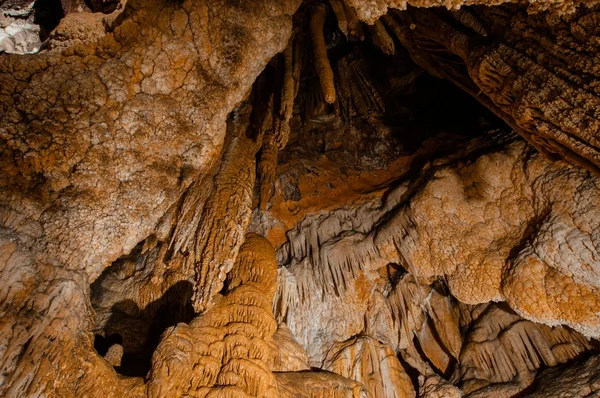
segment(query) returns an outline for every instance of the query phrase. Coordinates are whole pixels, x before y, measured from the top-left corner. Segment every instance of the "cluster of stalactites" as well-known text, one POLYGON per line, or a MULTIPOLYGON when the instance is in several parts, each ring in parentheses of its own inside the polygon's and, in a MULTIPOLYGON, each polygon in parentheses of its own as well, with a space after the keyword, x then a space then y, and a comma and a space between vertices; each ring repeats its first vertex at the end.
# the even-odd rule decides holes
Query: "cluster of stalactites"
POLYGON ((280 104, 278 112, 274 112, 273 99, 269 103, 268 114, 262 125, 263 135, 261 153, 258 168, 260 180, 260 189, 259 206, 262 211, 266 210, 266 206, 273 193, 278 152, 287 144, 290 131, 290 122, 293 112, 294 100, 298 91, 300 74, 301 58, 301 47, 302 39, 300 34, 293 34, 289 44, 283 53, 284 72, 280 95, 280 104))
MULTIPOLYGON (((303 36, 300 31, 296 30, 283 54, 283 76, 280 92, 274 95, 279 95, 279 106, 277 110, 274 105, 277 101, 269 102, 269 114, 263 124, 263 139, 258 169, 260 181, 259 207, 262 211, 266 210, 267 204, 273 194, 278 154, 286 145, 289 137, 290 129, 290 121, 293 115, 294 101, 298 92, 304 45, 303 36)), ((383 53, 390 55, 395 54, 395 43, 382 22, 376 21, 374 25, 368 25, 364 28, 354 9, 341 0, 329 0, 330 9, 325 3, 317 2, 310 7, 309 14, 309 28, 314 67, 319 80, 323 97, 326 103, 333 104, 337 101, 334 73, 328 57, 324 31, 327 14, 331 10, 335 16, 339 29, 349 41, 361 41, 365 39, 364 29, 368 30, 372 41, 383 53)))
MULTIPOLYGON (((332 104, 336 102, 336 93, 334 81, 334 75, 327 54, 323 31, 327 11, 327 7, 321 3, 317 3, 311 10, 310 28, 312 43, 314 60, 316 72, 319 78, 323 96, 327 103, 332 104)), ((332 10, 335 15, 340 31, 351 41, 361 41, 365 39, 363 24, 359 19, 353 7, 348 5, 340 0, 328 0, 332 10)), ((365 25, 370 35, 372 42, 376 46, 384 53, 388 55, 395 55, 395 45, 394 41, 381 21, 377 20, 373 25, 365 25)))

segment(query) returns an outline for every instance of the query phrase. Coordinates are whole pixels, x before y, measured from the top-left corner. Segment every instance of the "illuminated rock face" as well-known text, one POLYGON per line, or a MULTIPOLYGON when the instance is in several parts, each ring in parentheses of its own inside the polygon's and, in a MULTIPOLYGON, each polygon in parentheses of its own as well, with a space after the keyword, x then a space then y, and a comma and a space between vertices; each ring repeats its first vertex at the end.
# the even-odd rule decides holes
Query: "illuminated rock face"
POLYGON ((528 6, 498 5, 496 1, 451 1, 444 6, 486 4, 457 11, 410 8, 402 13, 386 9, 438 5, 428 1, 219 1, 215 0, 151 1, 30 2, 0 1, 0 51, 32 55, 0 54, 0 396, 15 397, 398 397, 513 396, 517 394, 582 396, 597 393, 598 342, 600 335, 600 197, 598 128, 598 8, 572 1, 537 1, 528 6))

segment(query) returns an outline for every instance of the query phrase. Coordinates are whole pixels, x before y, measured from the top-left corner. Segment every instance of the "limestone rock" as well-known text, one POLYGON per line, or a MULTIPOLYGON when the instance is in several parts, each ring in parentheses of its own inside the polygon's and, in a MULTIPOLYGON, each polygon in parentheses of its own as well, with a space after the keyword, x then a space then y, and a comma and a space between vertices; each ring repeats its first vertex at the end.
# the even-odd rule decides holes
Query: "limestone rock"
POLYGON ((57 27, 50 33, 49 40, 49 45, 50 49, 64 49, 73 46, 89 44, 93 44, 102 38, 106 33, 107 22, 104 16, 97 14, 84 12, 80 13, 72 13, 68 14, 62 19, 57 27))
POLYGON ((597 355, 585 361, 581 361, 574 365, 544 370, 536 379, 530 393, 526 396, 534 398, 541 398, 561 396, 568 397, 573 397, 594 396, 600 389, 600 380, 599 375, 600 359, 597 355))
POLYGON ((432 371, 431 371, 425 376, 419 376, 419 396, 426 398, 460 398, 464 395, 461 390, 444 379, 432 371))
POLYGON ((305 370, 309 370, 309 359, 305 349, 298 343, 289 328, 282 321, 279 325, 272 339, 273 347, 272 346, 273 358, 273 363, 270 368, 275 372, 292 372, 305 370))
POLYGON ((34 9, 35 1, 7 1, 0 3, 0 53, 4 52, 16 54, 29 54, 37 52, 43 43, 40 37, 40 26, 34 22, 34 9))
MULTIPOLYGON (((522 7, 472 8, 466 18, 464 14, 439 14, 426 10, 410 10, 385 19, 416 62, 431 73, 453 81, 502 118, 550 160, 564 159, 599 174, 598 118, 592 109, 597 109, 597 70, 591 67, 597 54, 597 33, 595 29, 598 11, 596 2, 587 2, 575 11, 564 14, 548 11, 532 16, 522 7), (455 60, 453 66, 446 63, 440 55, 440 50, 455 60), (569 54, 564 67, 552 61, 565 55, 569 54), (590 83, 584 83, 574 76, 589 74, 590 83), (432 53, 424 49, 441 46, 432 53), (477 46, 480 39, 489 44, 477 46), (582 112, 583 108, 590 109, 590 113, 582 112)), ((557 7, 573 6, 572 2, 556 2, 557 7)))
POLYGON ((600 192, 598 144, 598 5, 565 0, 496 5, 499 1, 395 1, 379 0, 251 2, 208 0, 163 1, 63 0, 59 2, 0 1, 0 228, 0 396, 179 397, 356 397, 447 396, 496 397, 530 393, 584 395, 597 393, 596 358, 600 333, 600 192), (408 9, 381 15, 390 7, 408 9))
POLYGON ((328 355, 324 362, 324 368, 333 372, 362 383, 367 391, 369 397, 380 397, 384 398, 401 397, 415 397, 415 392, 411 380, 398 360, 393 349, 388 345, 383 345, 367 336, 358 336, 346 342, 336 344, 330 348, 328 355))
MULTIPOLYGON (((88 286, 113 262, 150 236, 165 214, 173 215, 194 181, 206 183, 197 189, 206 192, 217 166, 225 135, 227 115, 240 101, 270 58, 285 47, 291 33, 291 16, 299 2, 253 4, 249 6, 227 3, 224 9, 208 2, 162 3, 135 1, 128 3, 123 22, 93 45, 24 57, 2 55, 0 63, 0 109, 1 187, 2 253, 0 298, 3 317, 0 333, 6 343, 0 350, 3 380, 0 384, 0 395, 43 395, 48 388, 62 396, 79 384, 83 396, 87 390, 106 396, 126 396, 132 385, 143 386, 141 379, 121 379, 93 350, 90 332, 94 329, 88 286), (17 364, 24 356, 31 365, 24 369, 17 364), (50 379, 61 379, 59 384, 45 383, 50 379)), ((170 287, 170 280, 153 291, 159 296, 170 287)))
POLYGON ((360 383, 329 372, 285 372, 275 374, 278 384, 278 390, 281 398, 292 398, 296 397, 305 398, 368 398, 367 393, 360 383))
MULTIPOLYGON (((489 6, 498 5, 512 0, 447 0, 443 1, 439 0, 346 0, 350 6, 355 8, 361 20, 371 24, 375 22, 380 16, 385 14, 390 9, 396 9, 405 10, 408 6, 423 7, 431 7, 442 6, 451 9, 459 10, 461 6, 477 5, 479 4, 489 6)), ((573 11, 578 4, 585 4, 585 1, 571 0, 543 1, 528 0, 532 11, 548 9, 553 9, 565 12, 573 11)), ((586 3, 595 4, 594 0, 586 3)))
POLYGON ((562 327, 552 328, 545 325, 537 325, 529 321, 522 320, 505 306, 493 304, 489 306, 472 327, 460 357, 460 369, 454 377, 461 381, 461 389, 467 394, 481 389, 487 394, 497 393, 506 396, 513 395, 530 385, 537 369, 547 366, 553 366, 570 361, 591 348, 587 340, 576 333, 562 327))

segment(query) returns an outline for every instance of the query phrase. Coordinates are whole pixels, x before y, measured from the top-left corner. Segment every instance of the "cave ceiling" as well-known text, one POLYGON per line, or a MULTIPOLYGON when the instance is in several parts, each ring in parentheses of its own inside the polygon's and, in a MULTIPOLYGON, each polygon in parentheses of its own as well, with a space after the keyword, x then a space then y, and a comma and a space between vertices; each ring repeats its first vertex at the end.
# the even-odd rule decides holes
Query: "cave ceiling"
POLYGON ((268 397, 347 398, 438 397, 584 397, 600 395, 600 6, 597 1, 557 0, 322 0, 0 0, 0 397, 268 397))

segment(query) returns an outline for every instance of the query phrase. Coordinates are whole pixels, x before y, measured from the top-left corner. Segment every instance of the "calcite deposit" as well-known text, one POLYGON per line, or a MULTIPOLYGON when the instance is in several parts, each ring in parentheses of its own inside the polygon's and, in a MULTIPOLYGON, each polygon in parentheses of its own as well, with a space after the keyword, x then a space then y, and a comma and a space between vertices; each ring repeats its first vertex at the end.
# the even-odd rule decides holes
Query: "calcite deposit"
POLYGON ((287 0, 281 1, 167 0, 0 0, 0 397, 291 397, 324 398, 595 396, 600 390, 600 101, 599 97, 600 9, 596 1, 543 0, 515 2, 500 0, 287 0))

